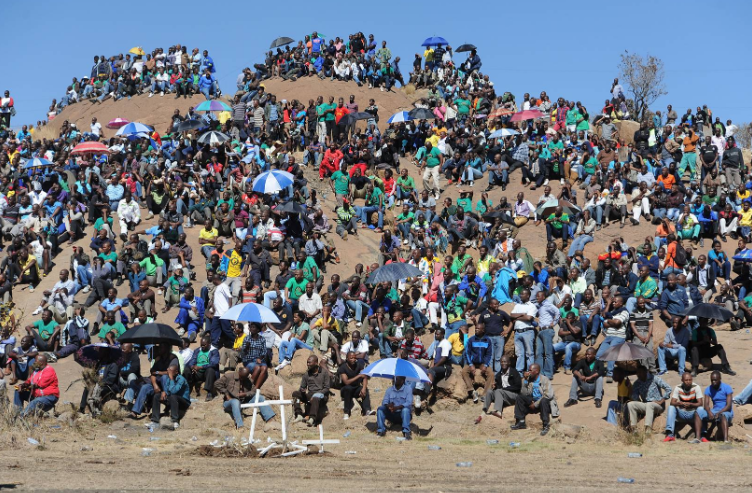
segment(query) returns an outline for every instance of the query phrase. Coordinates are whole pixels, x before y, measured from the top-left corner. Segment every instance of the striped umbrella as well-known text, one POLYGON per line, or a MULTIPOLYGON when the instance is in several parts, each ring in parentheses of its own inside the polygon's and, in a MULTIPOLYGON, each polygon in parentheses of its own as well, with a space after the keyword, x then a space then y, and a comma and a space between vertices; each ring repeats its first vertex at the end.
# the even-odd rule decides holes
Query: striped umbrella
POLYGON ((198 142, 202 144, 209 145, 220 144, 230 140, 229 136, 221 132, 215 131, 211 131, 205 133, 199 137, 198 142))
POLYGON ((43 167, 52 165, 53 163, 46 159, 42 158, 35 157, 35 158, 30 159, 24 164, 23 169, 29 169, 39 167, 43 167))
POLYGON ((128 119, 120 118, 119 117, 110 121, 107 125, 108 128, 119 128, 130 123, 128 119))
POLYGON ((490 112, 488 116, 489 119, 498 118, 506 116, 509 116, 514 114, 514 112, 515 111, 501 107, 490 112))
POLYGON ((144 124, 137 122, 130 122, 123 126, 116 132, 116 136, 124 136, 133 135, 141 133, 150 133, 154 130, 152 128, 144 124))
POLYGON ((431 383, 424 369, 420 366, 412 361, 398 358, 385 358, 377 361, 371 364, 361 372, 371 378, 375 377, 384 378, 404 377, 407 381, 431 383))
POLYGON ((396 113, 389 118, 387 122, 388 123, 396 123, 410 121, 411 119, 408 112, 406 111, 401 111, 397 113, 396 113))
POLYGON ((278 192, 292 185, 294 180, 294 176, 287 172, 279 170, 270 170, 270 171, 262 173, 253 181, 252 190, 258 192, 267 194, 278 192))
POLYGON ((732 257, 735 261, 736 260, 744 262, 752 262, 752 249, 744 249, 737 254, 732 257))
POLYGON ((201 103, 194 108, 194 111, 201 112, 227 111, 232 111, 231 107, 224 103, 220 101, 214 100, 208 100, 201 103))
POLYGON ((490 139, 507 137, 508 136, 518 135, 520 133, 519 132, 511 129, 503 128, 497 130, 490 134, 488 138, 490 139))
POLYGON ((274 323, 281 323, 275 312, 261 304, 253 303, 242 303, 232 307, 223 314, 220 318, 224 320, 243 322, 274 323))
POLYGON ((98 154, 109 154, 110 152, 109 148, 104 144, 99 142, 93 141, 88 141, 79 144, 74 147, 70 152, 72 154, 85 154, 89 153, 98 154))
POLYGON ((390 282, 408 278, 419 277, 424 275, 422 271, 416 267, 407 263, 393 262, 377 269, 368 277, 367 282, 369 284, 374 284, 384 282, 390 282))

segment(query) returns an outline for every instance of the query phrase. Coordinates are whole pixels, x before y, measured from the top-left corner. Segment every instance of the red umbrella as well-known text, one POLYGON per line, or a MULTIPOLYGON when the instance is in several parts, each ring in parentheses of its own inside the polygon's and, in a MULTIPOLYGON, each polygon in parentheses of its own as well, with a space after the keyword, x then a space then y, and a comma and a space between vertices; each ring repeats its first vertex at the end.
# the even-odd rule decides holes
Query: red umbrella
POLYGON ((522 121, 540 118, 545 116, 543 113, 537 110, 525 110, 527 111, 522 111, 514 114, 510 120, 513 122, 522 121))
POLYGON ((108 129, 109 128, 118 128, 127 125, 129 122, 130 124, 129 120, 122 118, 116 118, 112 120, 107 124, 108 129))
POLYGON ((97 142, 90 141, 81 143, 74 147, 70 152, 72 154, 85 154, 89 153, 98 154, 109 154, 110 152, 109 148, 105 145, 101 143, 97 142))
POLYGON ((514 113, 512 110, 501 107, 492 111, 488 116, 489 119, 497 118, 511 115, 514 113))

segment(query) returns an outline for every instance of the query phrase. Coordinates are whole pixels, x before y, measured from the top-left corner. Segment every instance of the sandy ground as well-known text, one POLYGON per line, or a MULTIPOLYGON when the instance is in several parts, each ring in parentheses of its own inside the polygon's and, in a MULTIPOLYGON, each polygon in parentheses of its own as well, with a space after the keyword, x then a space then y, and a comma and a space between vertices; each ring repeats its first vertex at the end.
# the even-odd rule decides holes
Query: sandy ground
MULTIPOLYGON (((460 403, 446 399, 437 402, 434 414, 424 413, 414 419, 416 435, 414 442, 397 442, 397 428, 380 440, 374 434, 376 418, 354 417, 343 423, 338 394, 330 403, 330 415, 324 420, 325 438, 339 438, 342 443, 326 447, 328 454, 287 459, 213 458, 192 456, 197 447, 230 436, 238 443, 248 432, 249 418, 244 431, 236 432, 229 417, 222 412, 219 400, 206 404, 202 399, 191 407, 180 430, 148 432, 140 421, 116 421, 108 425, 82 416, 71 422, 48 419, 31 428, 0 426, 0 440, 11 451, 0 470, 0 487, 13 484, 30 489, 202 489, 209 487, 220 489, 293 490, 305 485, 313 489, 349 489, 374 490, 388 488, 449 491, 489 488, 523 490, 532 479, 540 490, 591 490, 617 487, 618 476, 634 477, 637 485, 662 490, 685 489, 689 486, 749 491, 752 477, 746 466, 749 460, 748 437, 742 418, 734 421, 731 444, 714 443, 691 446, 682 440, 663 445, 660 432, 644 441, 624 436, 604 421, 606 403, 615 397, 615 385, 606 385, 603 409, 596 409, 590 399, 565 410, 548 437, 538 437, 540 419, 530 417, 531 430, 509 432, 513 410, 506 410, 503 421, 488 415, 476 426, 474 422, 481 412, 480 404, 460 403), (564 425, 583 426, 576 438, 564 436, 564 425), (642 459, 627 459, 627 452, 643 452, 642 459), (471 468, 456 468, 456 462, 473 461, 471 468), (28 443, 28 436, 42 443, 41 449, 28 443), (150 457, 142 457, 143 448, 153 448, 150 457), (500 445, 487 445, 486 439, 499 439, 500 445), (518 449, 508 446, 511 441, 522 443, 518 449), (442 446, 441 451, 428 450, 429 445, 442 446), (526 476, 506 471, 527 471, 526 476)), ((328 274, 351 275, 355 264, 377 262, 378 236, 368 230, 346 243, 334 235, 342 263, 329 265, 328 274)), ((738 391, 749 382, 750 332, 729 332, 720 327, 717 334, 739 376, 723 378, 738 391)), ((53 272, 32 295, 26 290, 15 292, 16 313, 24 327, 35 319, 29 315, 38 304, 42 291, 53 286, 60 268, 68 268, 69 246, 57 257, 53 272)), ((69 401, 78 404, 81 395, 80 368, 71 358, 55 363, 63 392, 57 411, 67 411, 69 401)), ((616 224, 602 230, 585 251, 593 259, 613 237, 621 236, 634 245, 655 230, 648 224, 621 229, 616 224)), ((536 259, 544 256, 544 229, 531 224, 523 227, 518 236, 536 259)), ((560 406, 566 401, 571 379, 558 372, 553 382, 560 406)), ((506 193, 496 189, 489 195, 495 204, 503 194, 512 200, 522 188, 516 171, 506 193)), ((290 440, 317 439, 317 432, 300 425, 291 426, 290 440)), ((257 438, 280 438, 279 417, 263 430, 259 424, 257 438)), ((373 406, 380 404, 387 381, 374 379, 371 384, 373 406)), ((194 266, 202 263, 197 241, 198 229, 188 229, 189 243, 194 249, 194 266)), ((299 386, 299 376, 291 376, 289 371, 280 373, 287 392, 299 386)), ((171 324, 177 312, 173 309, 166 314, 159 313, 157 321, 171 324)), ((671 386, 679 384, 679 375, 674 371, 664 377, 671 386)), ((709 372, 702 372, 696 380, 703 388, 709 384, 709 372)), ((488 183, 485 178, 476 182, 477 196, 488 183)), ((525 193, 534 203, 542 191, 525 193)), ((446 195, 457 198, 457 189, 449 186, 446 195)), ((378 99, 383 93, 359 89, 378 99)), ((660 431, 664 418, 658 418, 655 429, 660 431)), ((417 179, 416 168, 403 161, 417 179)), ((206 278, 198 268, 198 285, 206 278)), ((734 243, 726 243, 726 252, 733 252, 734 243)), ((123 285, 118 292, 124 297, 128 285, 123 285)), ((656 332, 665 329, 658 320, 656 332)), ((556 194, 560 185, 551 183, 556 194)), ((310 179, 315 188, 319 180, 310 179)), ((157 312, 164 306, 160 299, 157 312)))

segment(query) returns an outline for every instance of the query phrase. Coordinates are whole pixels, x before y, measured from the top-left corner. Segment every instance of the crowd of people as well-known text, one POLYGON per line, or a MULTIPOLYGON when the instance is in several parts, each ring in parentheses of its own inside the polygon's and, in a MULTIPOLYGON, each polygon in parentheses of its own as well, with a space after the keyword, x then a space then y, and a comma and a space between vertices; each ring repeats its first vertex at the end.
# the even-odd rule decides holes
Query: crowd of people
MULTIPOLYGON (((386 434, 386 421, 399 424, 409 440, 411 415, 432 406, 440 383, 458 370, 472 402, 483 401, 483 411, 501 418, 505 407, 514 407, 514 430, 526 428, 527 414, 540 413, 544 436, 560 411, 551 382, 559 370, 573 383, 564 407, 575 406, 587 394, 600 409, 606 384, 616 381, 618 399, 607 404, 607 420, 638 431, 641 417, 649 430, 656 415, 667 412, 666 440, 673 439, 676 421, 693 424, 697 441, 706 440, 714 426, 726 441, 735 406, 752 402, 752 386, 735 395, 721 374, 735 375, 709 318, 689 316, 686 310, 708 302, 733 311, 732 330, 752 324, 752 278, 748 261, 731 261, 752 239, 752 182, 730 120, 724 125, 704 106, 679 118, 669 105, 665 117, 658 111, 632 135, 621 135, 615 122, 628 118, 629 108, 617 79, 601 115, 594 119, 580 102, 525 94, 519 106, 512 93, 497 94, 475 50, 455 66, 450 48, 437 45, 416 56, 409 81, 428 90, 414 107, 426 117, 381 125, 375 98, 361 110, 356 97, 280 102, 258 82, 269 77, 295 78, 318 75, 388 88, 401 79, 398 56, 361 33, 326 42, 315 32, 292 48, 281 49, 239 76, 229 121, 176 111, 168 130, 132 140, 106 137, 95 117, 88 133, 64 122, 57 140, 34 140, 30 133, 2 133, 0 201, 5 256, 0 267, 0 293, 8 305, 24 288, 33 293, 66 244, 73 245, 68 265, 42 299, 18 344, 10 329, 2 337, 3 364, 13 385, 20 381, 15 404, 31 401, 24 412, 52 409, 60 393, 52 364, 92 341, 114 345, 127 328, 156 320, 173 324, 184 342, 179 349, 162 344, 150 349, 151 369, 141 369, 137 347, 122 345, 125 363, 102 360, 101 382, 81 400, 96 415, 107 398, 120 398, 135 419, 151 410, 151 424, 168 408, 175 428, 189 408, 191 394, 220 398, 237 426, 243 426, 241 408, 270 375, 291 364, 296 350, 313 350, 295 398, 296 419, 313 427, 324 418, 332 391, 339 388, 348 420, 358 399, 363 415, 377 414, 378 435, 386 434), (396 380, 373 412, 364 367, 376 357, 408 358, 426 369, 430 383, 396 380), (338 245, 366 229, 378 234, 378 257, 340 273, 338 245), (583 251, 605 229, 645 221, 655 224, 655 234, 632 242, 619 237, 591 259, 583 251), (628 340, 658 355, 640 360, 633 382, 620 366, 599 361, 607 350, 628 340), (234 323, 220 318, 233 304, 261 302, 278 314, 279 324, 234 323), (368 283, 369 273, 396 261, 416 266, 423 275, 394 282, 368 283), (253 178, 271 169, 292 173, 294 184, 270 194, 253 191, 253 178), (517 236, 521 228, 538 228, 548 236, 545 251, 537 262, 517 236), (513 201, 491 195, 514 179, 543 193, 531 201, 521 191, 513 201), (203 145, 181 125, 192 122, 227 135, 224 142, 203 145), (721 364, 704 391, 694 382, 704 361, 715 357, 721 364), (107 142, 109 153, 79 156, 70 151, 82 141, 107 142), (673 389, 662 379, 674 359, 682 383, 673 389), (28 172, 23 163, 37 156, 49 159, 54 165, 28 172), (157 310, 157 296, 178 313, 168 321, 157 310), (663 338, 653 338, 656 317, 669 327, 663 338), (488 179, 488 187, 475 197, 474 181, 488 179), (533 117, 517 122, 513 114, 537 110, 533 117), (452 183, 461 189, 455 201, 445 191, 452 183), (739 243, 733 253, 724 248, 728 236, 739 243), (505 354, 504 345, 512 337, 515 353, 505 354), (201 250, 195 254, 188 237, 196 238, 201 250), (560 191, 555 195, 550 183, 559 179, 560 191)), ((211 77, 215 62, 177 46, 128 65, 131 57, 95 58, 96 83, 72 89, 82 97, 126 94, 111 84, 135 70, 143 93, 148 75, 189 70, 211 77)), ((151 92, 181 90, 152 78, 151 92)), ((207 98, 219 95, 218 87, 198 86, 207 98)), ((271 420, 274 411, 263 406, 262 418, 271 420)))

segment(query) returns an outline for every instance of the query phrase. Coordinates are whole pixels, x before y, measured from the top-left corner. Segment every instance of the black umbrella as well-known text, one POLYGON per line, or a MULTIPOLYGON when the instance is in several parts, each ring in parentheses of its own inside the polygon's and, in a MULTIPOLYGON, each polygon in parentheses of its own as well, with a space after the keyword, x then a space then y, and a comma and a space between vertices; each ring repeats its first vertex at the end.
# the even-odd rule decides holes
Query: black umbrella
POLYGON ((424 275, 422 271, 416 267, 406 263, 393 262, 393 263, 385 265, 377 269, 368 277, 367 282, 369 284, 375 284, 383 282, 389 282, 396 281, 407 278, 420 277, 424 275))
POLYGON ((718 305, 709 303, 700 303, 683 312, 687 315, 695 316, 701 318, 714 319, 717 321, 727 321, 734 317, 734 314, 730 311, 718 305))
POLYGON ((373 118, 373 116, 371 113, 361 112, 352 113, 348 114, 343 117, 344 121, 343 123, 348 124, 353 124, 357 121, 362 120, 367 120, 373 118))
POLYGON ((499 210, 493 210, 483 215, 483 219, 486 220, 492 220, 498 218, 504 218, 509 216, 509 213, 507 211, 499 210))
POLYGON ((205 128, 207 125, 203 121, 195 119, 190 119, 182 122, 178 124, 176 130, 179 132, 183 132, 192 130, 205 128))
POLYGON ((143 345, 164 344, 181 345, 182 342, 176 331, 169 325, 157 323, 150 323, 133 327, 125 332, 125 333, 117 339, 121 343, 131 343, 143 345))
POLYGON ((458 53, 461 52, 469 52, 476 49, 476 46, 472 44, 463 44, 454 51, 458 53))
POLYGON ((287 45, 294 42, 295 41, 291 38, 287 37, 281 37, 277 38, 271 43, 270 48, 271 49, 287 45))
POLYGON ((296 202, 292 201, 287 201, 273 210, 276 212, 284 212, 296 214, 306 214, 306 209, 296 202))
POLYGON ((409 117, 413 120, 433 119, 437 117, 429 110, 425 108, 415 108, 408 113, 409 117))

